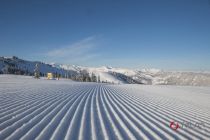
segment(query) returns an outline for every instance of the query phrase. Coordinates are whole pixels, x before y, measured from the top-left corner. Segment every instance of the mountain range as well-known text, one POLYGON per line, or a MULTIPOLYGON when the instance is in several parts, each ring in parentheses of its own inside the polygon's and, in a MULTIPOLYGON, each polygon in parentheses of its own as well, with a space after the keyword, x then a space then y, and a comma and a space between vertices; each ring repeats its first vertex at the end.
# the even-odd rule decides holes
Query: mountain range
POLYGON ((13 56, 14 57, 0 57, 0 74, 12 74, 29 75, 33 75, 36 63, 39 65, 39 69, 41 76, 45 76, 49 72, 59 74, 63 77, 70 78, 83 74, 84 72, 90 75, 90 77, 93 73, 96 77, 100 78, 100 82, 103 82, 117 84, 136 84, 157 85, 177 85, 200 86, 210 86, 210 72, 206 71, 207 72, 179 71, 166 71, 158 69, 143 69, 139 70, 135 69, 119 68, 115 68, 107 66, 97 67, 88 67, 72 65, 61 64, 53 63, 49 64, 37 61, 29 61, 21 59, 17 57, 13 56))

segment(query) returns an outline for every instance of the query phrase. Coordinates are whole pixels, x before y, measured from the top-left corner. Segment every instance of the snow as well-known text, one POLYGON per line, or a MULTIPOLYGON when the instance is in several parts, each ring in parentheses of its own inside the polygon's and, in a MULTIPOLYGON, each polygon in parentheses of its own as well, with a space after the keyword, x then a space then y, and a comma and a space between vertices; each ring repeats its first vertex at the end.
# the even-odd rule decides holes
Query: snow
POLYGON ((45 140, 50 139, 54 140, 61 139, 146 139, 178 139, 182 140, 187 139, 209 139, 210 135, 210 87, 204 87, 181 86, 151 85, 136 85, 128 84, 118 85, 74 82, 69 80, 57 80, 35 79, 29 76, 0 75, 0 139, 15 140, 13 139, 29 140, 27 139, 45 140), (171 121, 175 121, 180 122, 184 121, 189 122, 202 122, 203 126, 181 128, 174 130, 169 127, 171 121))
POLYGON ((84 71, 89 73, 90 77, 93 74, 98 77, 100 77, 100 80, 104 82, 119 84, 126 84, 131 83, 151 85, 168 85, 201 86, 210 86, 210 71, 199 71, 195 72, 185 71, 165 71, 157 69, 151 68, 153 69, 146 69, 138 70, 123 68, 115 68, 110 66, 94 67, 86 67, 73 65, 69 65, 53 63, 49 64, 40 62, 23 60, 16 57, 0 57, 0 73, 8 74, 8 68, 14 68, 17 70, 21 70, 27 75, 33 75, 35 66, 38 62, 39 66, 39 69, 41 73, 46 75, 48 72, 61 74, 64 77, 68 77, 72 76, 75 77, 79 75, 84 71))
POLYGON ((89 74, 94 73, 97 77, 100 76, 100 80, 106 82, 118 84, 122 84, 126 82, 122 81, 115 76, 110 73, 111 72, 113 72, 112 69, 104 66, 102 67, 97 68, 89 67, 84 67, 81 69, 88 71, 89 74))
POLYGON ((159 69, 153 69, 155 68, 147 69, 149 68, 145 69, 145 68, 141 70, 142 72, 154 74, 161 72, 161 70, 159 69))
POLYGON ((54 65, 47 64, 42 62, 32 61, 23 60, 16 57, 0 57, 0 73, 2 73, 5 68, 6 67, 10 67, 12 66, 16 68, 17 69, 19 69, 26 72, 26 71, 32 74, 34 73, 35 65, 38 64, 39 64, 39 71, 43 74, 45 74, 49 72, 53 73, 57 73, 63 75, 63 76, 68 73, 70 73, 74 74, 74 72, 69 70, 69 71, 64 70, 59 67, 55 67, 54 65))
POLYGON ((135 80, 140 83, 150 85, 170 85, 199 86, 210 86, 210 72, 206 71, 192 71, 194 72, 188 71, 165 71, 158 69, 153 68, 149 69, 144 69, 138 70, 122 68, 116 68, 104 66, 100 67, 86 67, 71 65, 60 65, 60 67, 66 70, 74 70, 78 72, 79 71, 86 70, 89 74, 93 73, 97 76, 99 76, 103 78, 100 80, 106 81, 112 83, 116 83, 125 84, 130 83, 124 79, 121 78, 116 75, 111 74, 116 73, 121 74, 135 80))

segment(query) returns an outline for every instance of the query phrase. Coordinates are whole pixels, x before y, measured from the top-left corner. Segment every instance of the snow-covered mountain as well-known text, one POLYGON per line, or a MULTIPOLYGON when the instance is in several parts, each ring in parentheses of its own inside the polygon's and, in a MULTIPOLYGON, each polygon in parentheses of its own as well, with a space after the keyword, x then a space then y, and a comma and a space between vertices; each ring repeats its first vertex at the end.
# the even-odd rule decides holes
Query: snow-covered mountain
POLYGON ((100 76, 102 82, 103 81, 104 81, 112 83, 121 83, 119 84, 125 83, 129 84, 130 83, 143 84, 164 85, 180 85, 201 86, 210 86, 210 73, 208 72, 190 72, 170 71, 165 71, 158 69, 147 69, 137 70, 121 68, 116 68, 104 66, 96 68, 94 67, 85 67, 70 65, 60 65, 60 69, 61 68, 68 70, 72 70, 79 71, 86 70, 89 74, 93 73, 97 76, 100 76))
POLYGON ((180 85, 203 86, 210 86, 210 72, 183 72, 173 71, 173 72, 156 69, 147 69, 137 70, 122 68, 115 68, 106 66, 98 67, 87 67, 72 65, 59 64, 55 63, 48 64, 40 62, 23 60, 16 57, 0 57, 0 73, 10 73, 7 71, 15 70, 16 74, 23 74, 32 75, 34 72, 35 65, 38 63, 40 67, 40 71, 44 76, 48 72, 56 73, 60 74, 65 77, 70 75, 70 77, 75 76, 80 76, 85 73, 90 75, 94 74, 99 79, 100 77, 100 82, 105 82, 119 84, 132 84, 167 85, 180 85))
POLYGON ((33 61, 29 61, 21 59, 17 57, 13 56, 14 57, 0 57, 0 73, 6 73, 6 74, 10 73, 15 74, 19 74, 24 75, 22 74, 29 75, 33 75, 36 63, 37 64, 39 65, 39 70, 41 75, 44 75, 49 72, 54 73, 55 73, 59 74, 63 76, 67 73, 75 74, 75 71, 67 70, 57 67, 54 66, 50 64, 42 63, 44 62, 33 61))

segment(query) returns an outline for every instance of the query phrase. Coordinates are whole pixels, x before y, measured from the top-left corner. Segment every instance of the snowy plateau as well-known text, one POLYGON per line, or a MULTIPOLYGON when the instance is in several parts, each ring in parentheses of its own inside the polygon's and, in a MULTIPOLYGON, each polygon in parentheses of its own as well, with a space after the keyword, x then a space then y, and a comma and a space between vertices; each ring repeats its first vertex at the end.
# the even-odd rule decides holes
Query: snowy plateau
POLYGON ((63 79, 57 80, 35 79, 31 76, 23 76, 2 74, 0 77, 0 140, 64 140, 103 140, 143 140, 161 139, 170 140, 176 139, 185 140, 183 139, 194 140, 201 139, 208 140, 210 136, 210 87, 192 86, 151 85, 127 84, 114 84, 86 82, 76 82, 71 80, 63 79))

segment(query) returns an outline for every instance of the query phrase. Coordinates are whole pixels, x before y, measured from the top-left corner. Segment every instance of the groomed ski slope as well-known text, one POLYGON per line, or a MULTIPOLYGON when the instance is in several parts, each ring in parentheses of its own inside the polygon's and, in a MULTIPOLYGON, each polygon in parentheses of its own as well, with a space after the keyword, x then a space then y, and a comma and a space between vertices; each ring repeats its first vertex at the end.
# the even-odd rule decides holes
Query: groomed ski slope
POLYGON ((50 139, 55 140, 60 140, 64 139, 71 140, 82 139, 87 140, 91 139, 96 140, 108 139, 112 140, 117 139, 133 140, 138 139, 178 139, 182 140, 187 139, 210 139, 210 88, 206 87, 185 87, 171 86, 117 85, 113 85, 90 83, 85 83, 73 82, 69 80, 45 80, 43 79, 37 80, 30 77, 5 75, 0 75, 0 140, 34 140, 46 140, 50 139), (179 122, 184 122, 198 123, 202 122, 202 125, 183 128, 181 127, 176 130, 170 129, 170 123, 174 121, 179 122))

